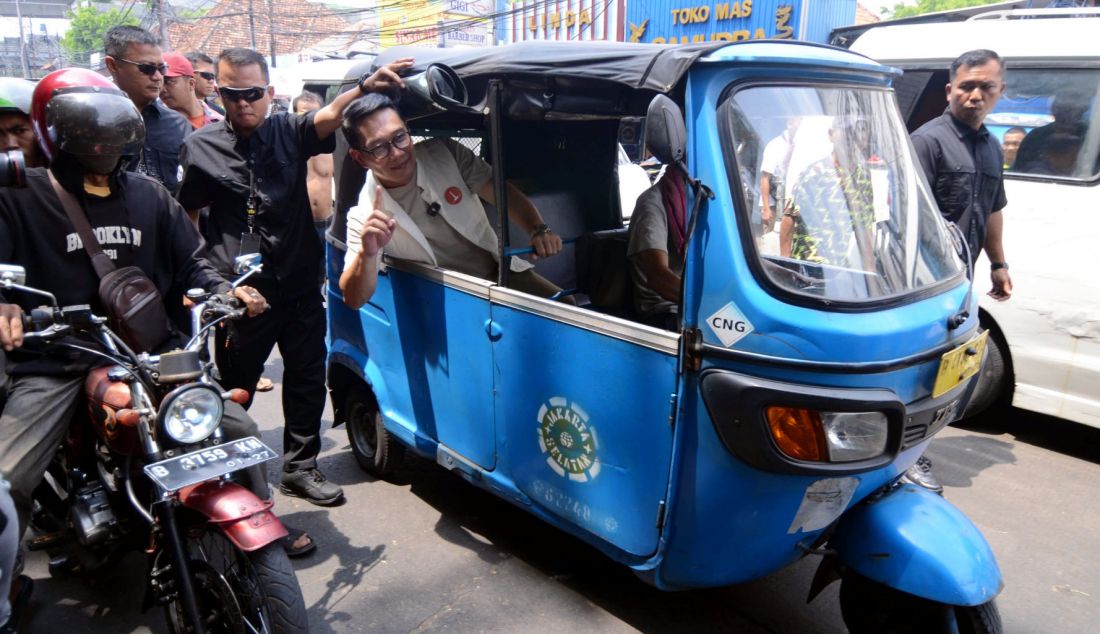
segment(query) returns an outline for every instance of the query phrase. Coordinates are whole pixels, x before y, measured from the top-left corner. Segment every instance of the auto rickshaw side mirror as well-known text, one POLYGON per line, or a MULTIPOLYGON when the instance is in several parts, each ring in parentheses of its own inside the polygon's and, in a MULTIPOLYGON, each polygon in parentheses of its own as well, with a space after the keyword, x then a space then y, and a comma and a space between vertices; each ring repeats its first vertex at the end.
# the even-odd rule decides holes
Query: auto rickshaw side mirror
POLYGON ((656 95, 648 106, 645 127, 645 140, 651 154, 664 164, 684 166, 686 153, 686 129, 682 112, 678 105, 666 95, 656 95))
POLYGON ((453 69, 443 64, 431 64, 422 72, 405 78, 405 90, 402 96, 402 110, 414 113, 421 113, 433 111, 474 111, 468 103, 468 92, 463 81, 453 69))

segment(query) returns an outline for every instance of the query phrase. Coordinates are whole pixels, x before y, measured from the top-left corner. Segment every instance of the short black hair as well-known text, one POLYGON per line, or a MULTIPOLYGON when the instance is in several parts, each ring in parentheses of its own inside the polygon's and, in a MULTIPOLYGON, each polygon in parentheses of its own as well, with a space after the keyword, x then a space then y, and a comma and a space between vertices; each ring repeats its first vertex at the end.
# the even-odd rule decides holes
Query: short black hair
POLYGON ((304 91, 294 98, 291 103, 291 112, 297 112, 297 106, 300 101, 304 101, 317 104, 321 106, 324 106, 324 99, 317 93, 310 91, 304 91))
POLYGON ((1015 126, 1010 128, 1005 131, 1004 136, 1011 134, 1022 134, 1026 136, 1027 132, 1023 127, 1015 126))
POLYGON ((204 53, 199 51, 192 51, 184 54, 185 58, 194 65, 201 63, 212 64, 214 60, 204 53))
POLYGON ((104 50, 106 55, 115 58, 125 57, 131 44, 160 46, 161 40, 145 29, 136 26, 126 25, 120 25, 109 28, 104 35, 104 50))
POLYGON ((218 68, 223 62, 233 67, 237 68, 255 64, 260 67, 261 73, 265 82, 270 83, 270 77, 267 63, 265 57, 253 50, 245 48, 229 48, 222 50, 218 57, 218 68))
POLYGON ((342 128, 350 147, 359 150, 363 150, 365 141, 360 135, 359 128, 361 123, 376 112, 386 108, 393 109, 396 113, 396 105, 388 96, 378 93, 369 93, 355 100, 344 110, 342 128))
POLYGON ((951 63, 949 77, 952 82, 953 82, 959 69, 965 67, 972 67, 981 66, 991 61, 996 61, 1002 72, 1005 70, 1005 64, 1002 58, 994 51, 987 49, 975 49, 962 54, 951 63))

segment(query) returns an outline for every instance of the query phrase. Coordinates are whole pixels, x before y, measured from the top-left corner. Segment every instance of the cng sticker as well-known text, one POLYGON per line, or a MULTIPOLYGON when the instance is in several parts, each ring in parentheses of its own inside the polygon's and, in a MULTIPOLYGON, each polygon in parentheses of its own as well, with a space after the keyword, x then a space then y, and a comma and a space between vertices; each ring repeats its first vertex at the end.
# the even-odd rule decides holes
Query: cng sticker
POLYGON ((736 307, 732 301, 720 310, 706 319, 706 323, 717 336, 725 347, 730 347, 739 340, 753 331, 754 327, 736 307))
POLYGON ((561 397, 552 397, 540 407, 538 414, 538 434, 539 446, 550 468, 560 476, 576 482, 587 482, 592 480, 600 473, 600 463, 597 456, 598 444, 595 428, 590 425, 588 415, 580 406, 561 397))

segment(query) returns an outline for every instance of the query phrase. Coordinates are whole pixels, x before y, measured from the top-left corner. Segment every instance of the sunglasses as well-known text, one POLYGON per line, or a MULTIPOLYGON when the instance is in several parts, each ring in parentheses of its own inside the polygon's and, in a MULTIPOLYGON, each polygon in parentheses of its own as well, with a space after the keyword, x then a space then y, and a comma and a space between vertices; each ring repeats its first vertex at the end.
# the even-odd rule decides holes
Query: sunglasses
POLYGON ((215 81, 216 77, 215 73, 207 71, 196 71, 196 75, 197 75, 208 81, 215 81))
POLYGON ((138 71, 143 74, 152 77, 158 72, 163 76, 168 70, 168 65, 164 63, 159 64, 155 64, 147 62, 137 62, 121 58, 115 58, 119 61, 136 66, 138 71))
POLYGON ((251 103, 262 99, 266 94, 268 86, 253 86, 255 87, 242 88, 219 87, 218 91, 223 100, 227 102, 236 102, 242 100, 251 103))

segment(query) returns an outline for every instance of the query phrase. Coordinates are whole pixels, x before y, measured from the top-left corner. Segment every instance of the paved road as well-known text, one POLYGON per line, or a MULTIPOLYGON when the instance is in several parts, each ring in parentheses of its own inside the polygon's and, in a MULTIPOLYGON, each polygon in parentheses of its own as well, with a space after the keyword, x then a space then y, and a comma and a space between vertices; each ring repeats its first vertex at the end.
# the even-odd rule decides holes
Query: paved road
MULTIPOLYGON (((423 460, 411 460, 396 482, 373 481, 357 468, 342 428, 326 432, 321 465, 331 478, 344 486, 350 503, 328 511, 279 496, 276 509, 286 521, 309 529, 322 545, 318 554, 295 563, 315 632, 500 632, 629 631, 845 632, 836 603, 836 584, 807 607, 804 602, 816 561, 807 560, 762 581, 731 588, 666 594, 650 588, 588 546, 545 525, 423 460)), ((929 450, 949 497, 978 524, 992 544, 1005 574, 1006 587, 999 601, 1006 632, 1056 633, 1093 631, 1100 618, 1100 491, 1100 431, 1015 411, 1006 420, 944 431, 929 450)), ((49 579, 42 556, 31 555, 27 568, 38 584, 28 632, 164 632, 160 613, 140 614, 142 561, 138 555, 95 581, 49 579)), ((255 410, 269 444, 279 447, 280 391, 260 395, 255 410)), ((277 359, 267 376, 280 378, 277 359)))

